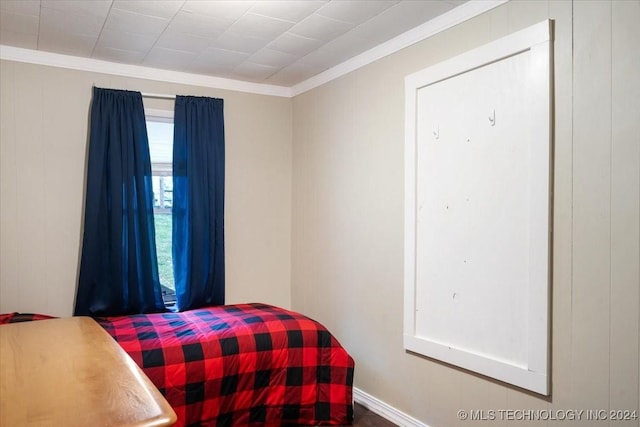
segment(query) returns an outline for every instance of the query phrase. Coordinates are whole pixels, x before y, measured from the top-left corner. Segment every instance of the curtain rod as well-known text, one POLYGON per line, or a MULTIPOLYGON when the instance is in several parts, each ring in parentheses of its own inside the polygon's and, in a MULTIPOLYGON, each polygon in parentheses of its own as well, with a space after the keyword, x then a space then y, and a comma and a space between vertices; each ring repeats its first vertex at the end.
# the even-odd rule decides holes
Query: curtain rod
POLYGON ((173 100, 176 99, 176 95, 163 94, 151 93, 141 93, 142 97, 148 98, 163 99, 173 100))

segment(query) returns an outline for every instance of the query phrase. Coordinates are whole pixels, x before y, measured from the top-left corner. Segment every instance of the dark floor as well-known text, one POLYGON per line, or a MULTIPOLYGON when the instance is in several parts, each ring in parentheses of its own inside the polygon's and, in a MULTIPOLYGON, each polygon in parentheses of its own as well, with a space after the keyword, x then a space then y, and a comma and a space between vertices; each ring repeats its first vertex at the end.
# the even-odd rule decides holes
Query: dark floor
POLYGON ((354 419, 353 426, 358 427, 395 427, 395 424, 381 417, 367 409, 361 405, 356 403, 354 406, 354 419))

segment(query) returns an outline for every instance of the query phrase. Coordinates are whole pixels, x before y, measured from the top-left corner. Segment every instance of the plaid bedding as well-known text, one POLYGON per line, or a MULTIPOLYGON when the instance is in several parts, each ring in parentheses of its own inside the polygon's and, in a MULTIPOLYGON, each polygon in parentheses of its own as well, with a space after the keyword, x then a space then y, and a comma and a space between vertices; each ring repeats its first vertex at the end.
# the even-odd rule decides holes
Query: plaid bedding
POLYGON ((354 362, 333 336, 320 324, 297 313, 264 304, 245 304, 201 309, 178 313, 162 313, 96 319, 116 340, 142 369, 170 403, 178 416, 177 426, 217 426, 350 424, 353 418, 352 393, 354 362))
POLYGON ((30 313, 22 313, 12 312, 14 313, 0 314, 0 325, 4 324, 24 322, 31 321, 43 320, 52 319, 56 317, 46 315, 30 313))

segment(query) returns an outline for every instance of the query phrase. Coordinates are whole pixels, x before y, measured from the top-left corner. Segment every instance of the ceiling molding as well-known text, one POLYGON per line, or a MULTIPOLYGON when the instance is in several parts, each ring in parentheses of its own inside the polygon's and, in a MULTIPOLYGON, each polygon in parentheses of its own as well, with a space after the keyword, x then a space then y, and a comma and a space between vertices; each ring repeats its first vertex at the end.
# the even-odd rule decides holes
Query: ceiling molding
POLYGON ((28 63, 143 79, 242 92, 290 98, 310 90, 414 44, 507 2, 509 0, 471 0, 419 26, 300 83, 290 87, 248 82, 224 78, 125 64, 36 50, 0 45, 0 59, 28 63))
POLYGON ((292 91, 292 96, 296 96, 333 80, 421 41, 505 3, 510 0, 471 0, 431 20, 369 50, 304 81, 291 87, 292 91))
POLYGON ((291 89, 288 87, 248 82, 224 78, 154 68, 106 61, 42 51, 20 48, 0 44, 0 59, 92 72, 180 84, 228 90, 291 98, 291 89))

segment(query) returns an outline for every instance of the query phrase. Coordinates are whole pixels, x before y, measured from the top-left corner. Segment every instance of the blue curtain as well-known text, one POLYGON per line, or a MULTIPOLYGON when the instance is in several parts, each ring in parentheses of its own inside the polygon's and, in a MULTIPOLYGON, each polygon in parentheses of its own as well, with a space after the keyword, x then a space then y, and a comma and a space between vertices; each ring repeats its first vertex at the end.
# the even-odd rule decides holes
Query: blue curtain
POLYGON ((82 253, 75 309, 75 315, 104 316, 165 311, 158 274, 155 240, 151 167, 145 118, 141 94, 136 92, 94 88, 91 110, 90 134, 87 173, 85 215, 82 253))
POLYGON ((223 108, 223 100, 201 97, 177 96, 175 102, 173 164, 173 258, 177 306, 180 311, 201 307, 224 304, 225 292, 224 249, 224 200, 225 150, 223 108))

